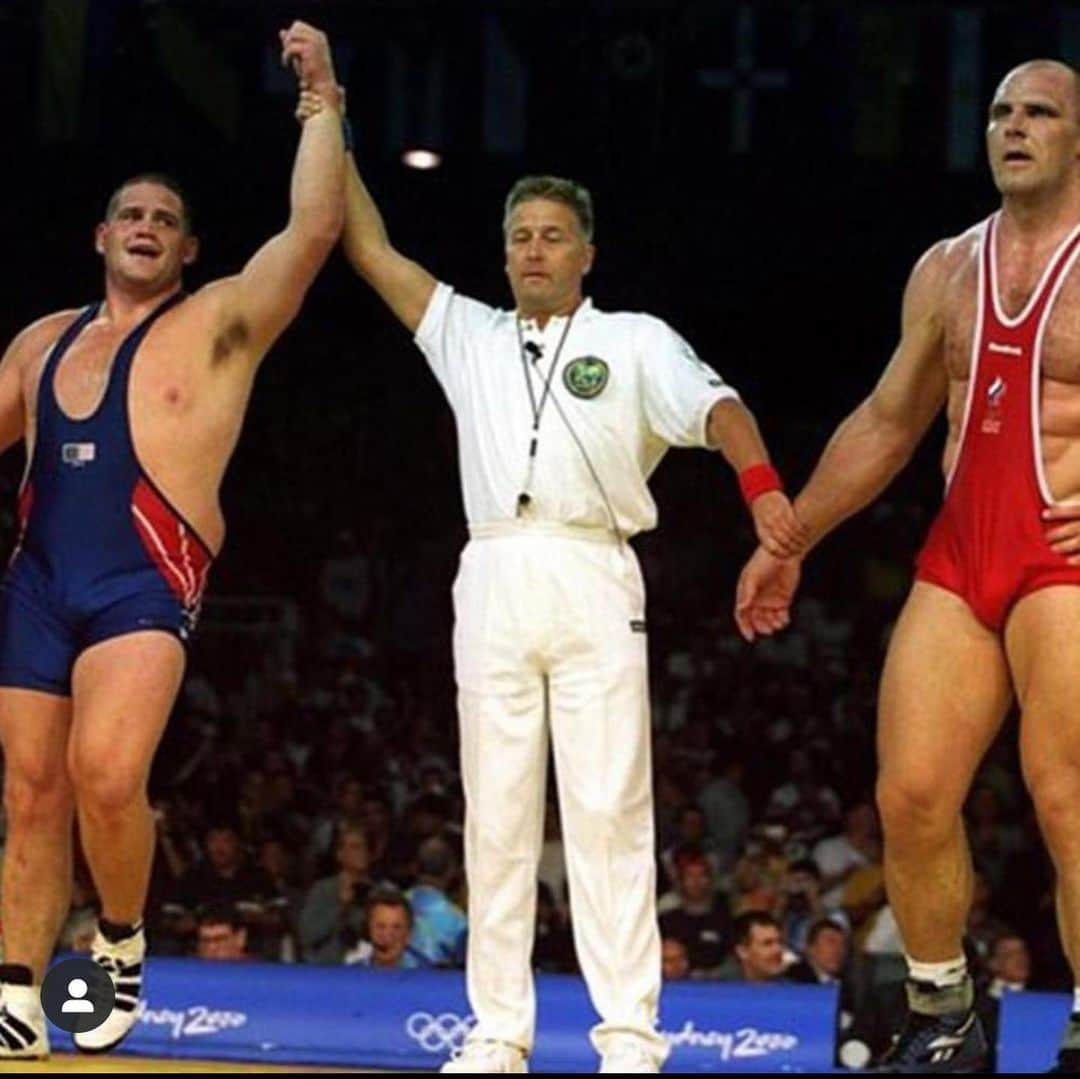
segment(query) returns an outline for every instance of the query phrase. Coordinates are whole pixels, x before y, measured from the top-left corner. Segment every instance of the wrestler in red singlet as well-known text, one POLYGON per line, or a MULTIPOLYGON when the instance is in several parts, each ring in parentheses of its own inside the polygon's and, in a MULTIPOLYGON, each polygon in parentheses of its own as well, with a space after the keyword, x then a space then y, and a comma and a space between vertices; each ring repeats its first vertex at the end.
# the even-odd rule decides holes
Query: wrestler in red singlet
POLYGON ((1014 319, 1007 318, 998 301, 995 237, 998 214, 983 225, 980 249, 978 308, 968 393, 955 463, 947 481, 945 502, 916 561, 916 577, 959 594, 986 627, 1000 631, 1012 606, 1027 593, 1056 584, 1080 584, 1080 566, 1069 565, 1066 557, 1053 551, 1046 538, 1042 510, 1054 502, 1047 485, 1042 459, 1039 414, 1042 341, 1056 298, 1080 251, 1080 226, 1072 231, 1054 254, 1023 311, 1014 319))

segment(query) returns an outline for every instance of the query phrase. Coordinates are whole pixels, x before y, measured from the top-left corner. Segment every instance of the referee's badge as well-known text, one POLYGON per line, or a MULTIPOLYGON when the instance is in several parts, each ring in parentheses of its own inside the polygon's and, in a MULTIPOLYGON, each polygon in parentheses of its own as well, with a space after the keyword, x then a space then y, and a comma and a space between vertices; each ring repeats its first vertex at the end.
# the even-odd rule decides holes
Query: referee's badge
POLYGON ((598 395, 607 385, 609 378, 609 367, 605 361, 595 356, 585 356, 573 360, 564 368, 563 379, 566 388, 573 394, 581 398, 592 398, 598 395))

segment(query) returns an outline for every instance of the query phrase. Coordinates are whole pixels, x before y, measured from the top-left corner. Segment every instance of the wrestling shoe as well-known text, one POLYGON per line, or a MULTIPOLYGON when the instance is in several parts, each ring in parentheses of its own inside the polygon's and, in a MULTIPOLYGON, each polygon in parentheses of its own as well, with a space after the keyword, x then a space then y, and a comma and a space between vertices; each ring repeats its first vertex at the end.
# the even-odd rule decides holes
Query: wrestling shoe
POLYGON ((40 1000, 40 986, 26 986, 5 984, 3 988, 3 998, 0 1004, 0 1061, 46 1059, 50 1052, 47 1028, 40 1000))
POLYGON ((981 1022, 972 1010, 965 1013, 948 1013, 940 1015, 925 1015, 911 1011, 903 1029, 892 1048, 885 1054, 876 1070, 882 1073, 966 1073, 982 1071, 986 1068, 988 1049, 981 1022))
POLYGON ((500 1041, 478 1039, 467 1041, 462 1050, 440 1068, 440 1073, 477 1074, 510 1073, 527 1073, 528 1069, 525 1054, 519 1047, 500 1041))
POLYGON ((113 1010, 102 1024, 92 1030, 75 1033, 73 1039, 77 1049, 85 1053, 105 1053, 117 1046, 130 1032, 137 1020, 142 978, 142 966, 146 950, 145 935, 140 921, 132 934, 119 941, 110 941, 99 927, 91 946, 91 958, 108 973, 113 983, 115 998, 113 1010))

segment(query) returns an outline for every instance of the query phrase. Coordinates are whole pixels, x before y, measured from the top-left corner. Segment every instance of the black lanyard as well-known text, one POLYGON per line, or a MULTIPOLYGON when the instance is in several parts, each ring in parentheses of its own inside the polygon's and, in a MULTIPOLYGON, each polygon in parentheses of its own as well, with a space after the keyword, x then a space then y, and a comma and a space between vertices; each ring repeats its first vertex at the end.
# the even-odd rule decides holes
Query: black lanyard
MULTIPOLYGON (((538 434, 542 415, 551 391, 552 380, 568 335, 573 318, 576 313, 576 308, 568 317, 543 383, 539 403, 533 388, 527 347, 523 339, 520 317, 516 317, 515 322, 521 361, 533 416, 532 435, 530 443, 527 470, 524 488, 518 498, 518 512, 532 500, 528 490, 531 486, 534 466, 538 445, 538 434)), ((538 351, 534 359, 539 359, 542 354, 538 346, 532 345, 538 351)))

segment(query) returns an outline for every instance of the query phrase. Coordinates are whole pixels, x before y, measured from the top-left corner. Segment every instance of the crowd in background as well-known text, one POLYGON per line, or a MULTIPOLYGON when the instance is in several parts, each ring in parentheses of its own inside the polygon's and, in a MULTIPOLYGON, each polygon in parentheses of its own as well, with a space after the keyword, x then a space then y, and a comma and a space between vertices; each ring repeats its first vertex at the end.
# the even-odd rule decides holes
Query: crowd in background
MULTIPOLYGON (((208 607, 207 622, 151 780, 158 839, 147 919, 152 954, 399 968, 462 966, 468 928, 462 854, 463 799, 458 774, 448 609, 438 573, 452 573, 457 532, 396 559, 393 535, 377 521, 359 537, 347 531, 331 536, 325 557, 310 565, 311 589, 297 615, 254 635, 226 608, 208 607)), ((737 637, 723 593, 689 599, 679 575, 709 562, 715 536, 675 525, 671 539, 647 538, 637 544, 650 584, 658 905, 665 979, 839 982, 842 1038, 883 1050, 901 1013, 902 945, 884 893, 880 831, 873 801, 875 694, 882 650, 907 586, 907 549, 921 526, 919 513, 884 503, 848 538, 865 552, 840 573, 811 574, 788 632, 749 647, 737 637)), ((987 755, 966 810, 978 881, 968 937, 990 1019, 1001 991, 1071 984, 1054 932, 1052 875, 1019 776, 1011 726, 987 755)), ((551 778, 539 880, 534 967, 551 973, 576 971, 555 781, 551 778)), ((96 895, 81 863, 61 948, 86 948, 93 931, 96 895)), ((733 547, 750 542, 742 522, 729 537, 733 547)))
MULTIPOLYGON (((600 309, 646 310, 669 321, 744 394, 790 486, 797 489, 833 428, 875 381, 894 344, 903 282, 920 253, 996 206, 976 138, 993 81, 1022 57, 1069 52, 1077 31, 1073 9, 1053 4, 1018 21, 1009 5, 781 4, 576 5, 470 6, 314 2, 210 5, 163 1, 125 4, 5 5, 0 15, 16 48, 3 67, 12 145, 3 233, 19 271, 8 276, 0 340, 47 312, 96 299, 102 283, 89 232, 118 180, 149 167, 176 173, 194 197, 202 250, 187 287, 234 273, 283 221, 296 134, 293 78, 274 61, 280 22, 299 16, 330 28, 366 174, 397 247, 470 295, 505 305, 500 201, 525 172, 565 172, 585 182, 596 196, 598 256, 588 290, 600 309), (422 174, 399 166, 405 102, 440 101, 446 165, 422 174), (493 63, 482 44, 520 57, 522 126, 508 147, 486 102, 493 63), (725 79, 734 58, 752 77, 725 79)), ((335 255, 260 372, 242 439, 222 491, 230 537, 216 567, 184 688, 151 776, 158 840, 147 919, 153 953, 251 961, 460 966, 466 930, 449 590, 464 539, 452 422, 438 386, 398 324, 335 255)), ((732 477, 709 454, 672 453, 655 478, 661 530, 635 541, 648 582, 659 908, 666 978, 839 978, 845 1037, 879 1049, 899 1008, 900 942, 884 894, 873 792, 875 695, 885 643, 910 582, 911 559, 941 494, 937 436, 903 479, 811 556, 792 628, 751 648, 736 636, 730 612, 735 576, 753 541, 732 477)), ((988 1015, 1001 991, 1071 986, 1054 927, 1053 878, 1020 777, 1012 722, 989 751, 966 810, 979 881, 968 932, 988 1015)), ((572 972, 575 961, 553 783, 538 888, 537 969, 572 972)), ((97 901, 81 863, 61 947, 86 947, 97 901)), ((0 560, 10 549, 21 460, 15 451, 0 458, 0 560)))

